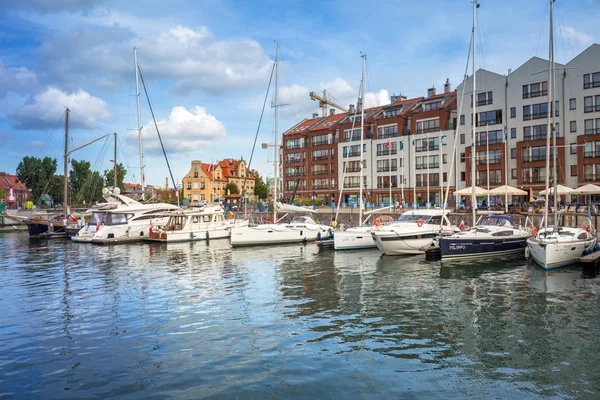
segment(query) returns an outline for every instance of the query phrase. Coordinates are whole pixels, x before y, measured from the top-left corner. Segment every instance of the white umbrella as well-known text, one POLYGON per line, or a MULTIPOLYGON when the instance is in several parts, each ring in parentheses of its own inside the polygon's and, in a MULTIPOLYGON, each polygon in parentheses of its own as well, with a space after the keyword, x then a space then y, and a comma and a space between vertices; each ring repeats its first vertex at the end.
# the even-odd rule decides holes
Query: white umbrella
MULTIPOLYGON (((570 194, 572 193, 574 189, 562 185, 558 185, 556 188, 557 190, 557 194, 561 195, 564 194, 570 194)), ((549 194, 553 194, 554 192, 554 187, 550 187, 552 188, 549 188, 549 194)), ((546 190, 544 190, 539 192, 540 197, 541 196, 546 194, 546 190)))
POLYGON ((583 194, 581 195, 590 194, 599 194, 600 192, 600 186, 599 186, 592 184, 587 184, 572 191, 571 194, 583 194))
MULTIPOLYGON (((457 195, 463 195, 468 196, 472 195, 472 187, 468 187, 463 189, 455 191, 454 194, 457 195)), ((484 189, 479 187, 475 187, 476 195, 477 196, 487 195, 487 190, 484 189)))
POLYGON ((506 194, 515 195, 527 195, 527 192, 523 190, 511 186, 505 185, 498 187, 490 190, 489 193, 492 195, 502 195, 506 194))

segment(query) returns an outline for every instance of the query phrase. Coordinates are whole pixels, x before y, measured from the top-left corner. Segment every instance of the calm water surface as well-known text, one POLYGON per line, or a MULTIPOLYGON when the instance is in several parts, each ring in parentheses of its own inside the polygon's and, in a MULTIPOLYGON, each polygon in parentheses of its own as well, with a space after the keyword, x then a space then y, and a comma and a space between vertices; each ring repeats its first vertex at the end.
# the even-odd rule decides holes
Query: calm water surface
POLYGON ((319 253, 315 246, 290 245, 271 248, 230 249, 227 241, 169 245, 141 244, 103 247, 59 241, 31 243, 25 234, 0 234, 0 398, 280 398, 284 399, 353 398, 600 398, 600 327, 599 308, 600 278, 583 278, 581 268, 547 273, 522 261, 502 261, 448 266, 425 260, 423 256, 381 259, 378 252, 319 253))

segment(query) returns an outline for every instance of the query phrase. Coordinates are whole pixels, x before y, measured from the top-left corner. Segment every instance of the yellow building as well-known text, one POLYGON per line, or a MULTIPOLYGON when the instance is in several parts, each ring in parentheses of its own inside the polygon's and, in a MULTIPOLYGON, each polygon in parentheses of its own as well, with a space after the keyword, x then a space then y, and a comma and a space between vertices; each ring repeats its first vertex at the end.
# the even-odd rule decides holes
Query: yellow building
POLYGON ((246 176, 246 197, 251 197, 254 193, 254 183, 255 179, 247 168, 245 161, 241 160, 226 159, 214 164, 203 163, 198 160, 192 161, 190 170, 185 176, 182 181, 184 193, 191 205, 200 205, 206 202, 217 202, 222 201, 227 193, 225 188, 229 182, 234 182, 237 186, 241 194, 246 176))

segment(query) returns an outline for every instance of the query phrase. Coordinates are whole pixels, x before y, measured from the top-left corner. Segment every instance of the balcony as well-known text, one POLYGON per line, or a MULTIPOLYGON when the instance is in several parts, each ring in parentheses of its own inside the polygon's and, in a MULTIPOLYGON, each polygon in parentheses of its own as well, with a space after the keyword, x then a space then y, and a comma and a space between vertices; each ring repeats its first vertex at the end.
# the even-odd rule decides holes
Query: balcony
MULTIPOLYGON (((377 168, 377 172, 390 172, 390 168, 387 166, 383 166, 385 167, 379 167, 377 168)), ((392 166, 391 171, 397 171, 397 167, 396 166, 392 166)))
MULTIPOLYGON (((429 187, 434 187, 439 186, 439 180, 431 180, 429 183, 429 187)), ((427 187, 427 182, 421 182, 417 181, 416 183, 416 187, 423 188, 427 187)))
POLYGON ((327 170, 318 170, 316 171, 312 171, 312 175, 314 176, 321 175, 325 175, 329 174, 329 171, 327 170))
POLYGON ((501 158, 499 157, 490 157, 489 162, 485 159, 480 159, 476 160, 476 164, 479 165, 498 164, 501 162, 501 158))
POLYGON ((546 140, 547 136, 546 134, 533 134, 535 135, 528 134, 530 135, 524 135, 524 141, 531 141, 542 140, 546 140))
POLYGON ((523 93, 523 99, 530 98, 538 97, 547 95, 547 90, 538 91, 540 90, 536 91, 534 91, 527 93, 523 93))
POLYGON ((344 154, 344 157, 353 157, 358 156, 360 155, 360 151, 355 151, 357 152, 346 152, 348 153, 344 154))
POLYGON ((327 160, 329 159, 329 155, 322 155, 318 156, 312 156, 312 161, 327 160))
MULTIPOLYGON (((502 144, 503 142, 502 138, 492 138, 488 140, 487 145, 489 145, 502 144)), ((476 146, 486 146, 486 141, 484 140, 477 140, 476 142, 476 146)))
MULTIPOLYGON (((545 184, 545 177, 523 177, 521 183, 524 184, 545 184)), ((550 178, 550 181, 552 181, 552 178, 550 178)))
POLYGON ((478 127, 492 125, 497 124, 501 124, 502 122, 502 118, 499 118, 491 120, 478 121, 477 124, 478 127))
POLYGON ((396 132, 394 133, 385 133, 381 135, 378 135, 378 139, 385 139, 398 137, 398 133, 396 132))
POLYGON ((600 80, 595 80, 595 81, 584 83, 583 87, 584 89, 588 89, 594 87, 600 87, 600 80))
POLYGON ((596 104, 595 106, 593 105, 589 106, 585 106, 584 108, 584 112, 587 113, 598 111, 600 111, 600 104, 596 104))
POLYGON ((355 167, 357 168, 352 167, 354 168, 348 168, 345 170, 347 173, 351 173, 360 172, 360 167, 355 167))
MULTIPOLYGON (((377 152, 377 156, 386 156, 390 155, 390 151, 387 149, 385 150, 378 150, 377 152)), ((392 156, 393 155, 397 154, 397 150, 395 149, 391 151, 392 156)))
POLYGON ((546 156, 545 154, 543 155, 522 155, 522 162, 531 162, 542 161, 546 160, 546 156))
POLYGON ((416 165, 416 169, 425 169, 427 167, 425 163, 417 163, 416 165))
POLYGON ((328 184, 321 184, 319 185, 312 185, 312 189, 315 190, 325 190, 330 188, 328 184))
POLYGON ((292 178, 297 177, 305 176, 307 175, 303 172, 298 172, 294 173, 286 173, 286 175, 284 176, 292 178))
POLYGON ((427 128, 417 129, 417 134, 428 133, 441 131, 439 127, 434 127, 432 128, 427 128))
POLYGON ((286 159, 285 162, 287 164, 301 163, 305 163, 306 161, 306 159, 286 159))
POLYGON ((600 127, 599 127, 595 129, 585 129, 585 135, 587 135, 600 134, 600 127))
MULTIPOLYGON (((386 189, 390 187, 389 184, 382 183, 378 183, 377 186, 378 189, 386 189)), ((393 182, 392 183, 391 187, 393 188, 397 188, 397 184, 393 182)))
POLYGON ((286 145, 285 148, 287 150, 292 150, 304 148, 308 147, 305 145, 307 144, 300 145, 292 144, 294 145, 286 145))
MULTIPOLYGON (((499 178, 490 177, 490 183, 489 183, 491 186, 496 185, 500 185, 501 183, 501 179, 499 178)), ((484 178, 477 178, 476 181, 476 185, 481 186, 487 185, 487 180, 484 176, 484 178)))
POLYGON ((360 183, 345 183, 343 187, 346 189, 353 188, 358 188, 360 187, 360 183))

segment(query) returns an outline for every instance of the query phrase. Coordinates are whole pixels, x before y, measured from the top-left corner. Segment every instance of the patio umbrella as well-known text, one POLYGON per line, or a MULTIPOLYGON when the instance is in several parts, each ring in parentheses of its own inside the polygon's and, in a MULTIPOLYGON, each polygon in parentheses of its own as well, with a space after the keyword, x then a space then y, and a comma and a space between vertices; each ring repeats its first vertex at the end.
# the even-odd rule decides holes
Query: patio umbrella
MULTIPOLYGON (((557 190, 557 194, 560 195, 566 194, 570 194, 572 193, 574 189, 562 185, 558 185, 556 188, 557 190)), ((550 187, 548 193, 553 195, 554 191, 554 187, 550 187)), ((539 196, 540 194, 541 196, 546 194, 546 190, 544 190, 539 192, 539 196)))
POLYGON ((527 195, 527 192, 523 190, 511 186, 505 185, 489 190, 489 194, 494 195, 502 195, 506 194, 515 195, 527 195))
POLYGON ((600 192, 600 186, 599 186, 592 184, 587 184, 572 191, 571 194, 580 194, 584 195, 589 194, 599 194, 600 192))
POLYGON ((529 193, 529 201, 534 203, 535 199, 533 195, 533 191, 531 187, 530 186, 529 193))
MULTIPOLYGON (((469 196, 472 195, 472 187, 468 187, 463 189, 455 191, 454 194, 457 195, 469 196)), ((484 189, 479 187, 475 187, 476 195, 477 196, 487 195, 487 190, 484 189)))

